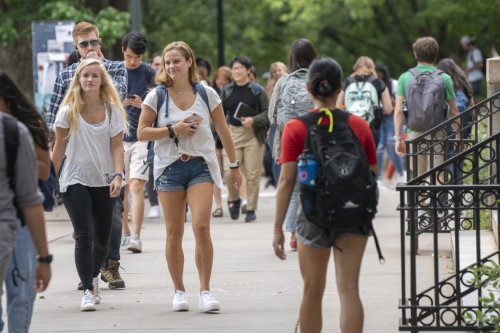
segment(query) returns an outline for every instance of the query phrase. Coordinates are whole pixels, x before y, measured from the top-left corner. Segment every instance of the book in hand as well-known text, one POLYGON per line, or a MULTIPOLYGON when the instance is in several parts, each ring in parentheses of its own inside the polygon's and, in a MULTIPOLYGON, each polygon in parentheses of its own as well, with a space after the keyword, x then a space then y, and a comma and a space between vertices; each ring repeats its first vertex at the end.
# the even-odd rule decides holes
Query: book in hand
POLYGON ((235 112, 234 117, 236 119, 241 121, 243 119, 241 118, 257 116, 256 115, 258 114, 257 110, 254 109, 245 103, 240 101, 235 112))

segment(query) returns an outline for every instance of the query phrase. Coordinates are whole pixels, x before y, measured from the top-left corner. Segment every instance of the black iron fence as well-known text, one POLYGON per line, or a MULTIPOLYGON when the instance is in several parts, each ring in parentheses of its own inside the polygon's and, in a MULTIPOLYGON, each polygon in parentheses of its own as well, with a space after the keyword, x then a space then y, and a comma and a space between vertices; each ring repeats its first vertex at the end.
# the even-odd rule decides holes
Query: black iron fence
MULTIPOLYGON (((477 311, 487 312, 481 301, 484 291, 472 283, 472 270, 490 261, 500 262, 500 250, 496 244, 496 250, 485 253, 481 241, 481 230, 489 227, 488 223, 493 215, 499 218, 500 206, 500 132, 491 132, 493 117, 500 116, 500 93, 485 100, 466 111, 417 137, 407 141, 407 184, 398 184, 397 189, 400 193, 400 204, 402 279, 402 296, 399 307, 403 311, 399 331, 471 331, 478 328, 477 311), (425 236, 432 259, 432 276, 422 276, 422 268, 419 264, 419 238, 425 236), (444 272, 439 262, 443 244, 450 243, 453 238, 453 273, 444 272), (468 256, 473 258, 466 264, 460 254, 465 232, 474 245, 468 256), (424 159, 428 159, 428 165, 423 164, 424 159)), ((496 239, 500 239, 499 231, 496 239)))

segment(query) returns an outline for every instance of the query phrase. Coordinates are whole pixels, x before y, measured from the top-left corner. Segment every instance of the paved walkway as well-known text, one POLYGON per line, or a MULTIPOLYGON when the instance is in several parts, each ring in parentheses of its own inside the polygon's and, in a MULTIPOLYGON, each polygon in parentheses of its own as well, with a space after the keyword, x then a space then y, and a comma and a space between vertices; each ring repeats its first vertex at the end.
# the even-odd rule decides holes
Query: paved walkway
MULTIPOLYGON (((256 223, 244 223, 242 218, 237 222, 230 220, 225 206, 225 217, 212 220, 212 232, 215 254, 211 288, 221 304, 221 312, 216 314, 200 313, 197 308, 197 293, 199 286, 194 260, 194 241, 192 232, 187 223, 184 242, 185 260, 185 282, 192 311, 180 313, 170 311, 173 288, 167 269, 164 254, 165 227, 161 219, 145 220, 143 234, 143 254, 134 254, 122 251, 122 274, 126 283, 126 290, 110 290, 102 283, 102 302, 96 312, 80 313, 81 292, 76 290, 78 278, 73 257, 74 242, 71 236, 72 228, 63 207, 58 207, 55 212, 47 214, 47 225, 51 252, 55 257, 53 264, 53 278, 47 292, 38 295, 30 332, 232 332, 293 332, 297 318, 302 286, 296 252, 287 252, 287 260, 281 261, 275 257, 271 245, 275 198, 273 192, 267 190, 262 192, 256 223)), ((365 332, 374 333, 397 332, 400 315, 398 308, 400 294, 400 235, 398 214, 396 210, 398 195, 395 191, 383 190, 375 226, 386 261, 385 265, 379 265, 373 239, 369 240, 361 274, 361 293, 365 308, 365 332)), ((334 266, 330 265, 327 288, 324 303, 324 332, 338 332, 338 297, 334 281, 334 266)))

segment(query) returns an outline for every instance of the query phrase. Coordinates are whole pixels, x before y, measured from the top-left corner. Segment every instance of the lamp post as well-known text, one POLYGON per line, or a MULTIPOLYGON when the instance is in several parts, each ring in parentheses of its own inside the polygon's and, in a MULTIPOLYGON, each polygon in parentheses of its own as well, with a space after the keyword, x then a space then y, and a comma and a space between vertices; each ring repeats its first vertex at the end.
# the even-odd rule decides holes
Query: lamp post
POLYGON ((217 29, 218 51, 218 60, 219 66, 221 66, 225 65, 224 42, 224 38, 223 5, 223 0, 217 0, 217 29))
POLYGON ((140 32, 141 28, 141 11, 140 0, 130 0, 130 4, 131 20, 132 30, 135 31, 140 32))

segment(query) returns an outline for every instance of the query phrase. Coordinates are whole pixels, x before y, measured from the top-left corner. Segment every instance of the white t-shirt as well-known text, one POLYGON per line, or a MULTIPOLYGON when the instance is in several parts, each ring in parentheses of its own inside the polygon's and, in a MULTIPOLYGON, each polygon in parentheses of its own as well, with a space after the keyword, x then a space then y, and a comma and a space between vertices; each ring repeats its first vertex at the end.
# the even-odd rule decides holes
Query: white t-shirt
MULTIPOLYGON (((483 57, 481 51, 477 48, 473 48, 467 55, 467 69, 471 69, 472 68, 478 63, 483 62, 483 57)), ((475 70, 470 70, 467 74, 467 79, 471 82, 473 82, 481 80, 485 77, 482 71, 478 69, 473 69, 475 70)))
MULTIPOLYGON (((111 138, 118 135, 126 130, 126 125, 117 107, 111 105, 111 111, 106 110, 105 120, 98 124, 90 124, 86 122, 80 114, 78 114, 78 128, 71 130, 70 137, 66 147, 65 153, 66 157, 60 176, 59 184, 61 193, 65 192, 68 186, 76 184, 80 184, 91 187, 101 187, 109 185, 106 180, 106 175, 115 172, 111 149, 111 138)), ((58 111, 54 125, 54 131, 56 127, 65 128, 69 128, 69 120, 70 110, 69 106, 64 106, 58 111)))
MULTIPOLYGON (((165 168, 175 162, 183 154, 203 157, 207 164, 212 178, 217 186, 222 189, 223 185, 222 179, 215 151, 215 144, 210 126, 210 113, 222 102, 215 90, 208 86, 204 86, 207 94, 210 108, 209 111, 203 99, 197 92, 195 101, 191 107, 186 110, 182 110, 177 107, 171 98, 169 98, 168 107, 168 118, 165 117, 165 102, 161 107, 158 118, 157 127, 165 127, 169 124, 174 124, 195 113, 203 118, 198 128, 196 134, 190 137, 182 136, 178 137, 179 140, 178 147, 172 138, 166 137, 156 140, 154 147, 154 176, 155 180, 161 175, 165 168)), ((143 104, 149 106, 153 111, 157 112, 157 103, 158 99, 155 88, 147 94, 143 104)))

